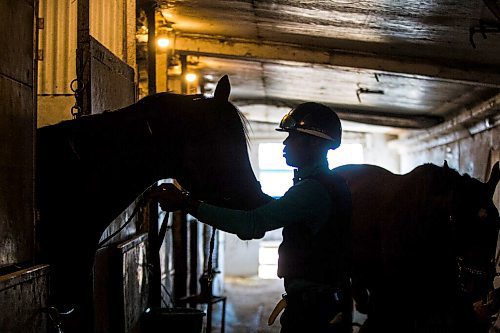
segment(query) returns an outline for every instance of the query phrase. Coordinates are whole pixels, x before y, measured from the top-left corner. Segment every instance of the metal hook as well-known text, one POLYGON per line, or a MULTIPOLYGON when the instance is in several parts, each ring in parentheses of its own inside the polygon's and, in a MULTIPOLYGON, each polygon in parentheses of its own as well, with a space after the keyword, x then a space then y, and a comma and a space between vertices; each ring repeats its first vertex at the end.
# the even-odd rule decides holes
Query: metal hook
POLYGON ((67 315, 73 312, 75 308, 71 308, 69 311, 65 312, 60 312, 57 308, 53 306, 48 306, 50 307, 43 308, 42 307, 41 312, 47 313, 49 317, 50 321, 55 329, 56 329, 58 333, 63 333, 61 318, 61 315, 67 315))
POLYGON ((477 26, 471 26, 469 29, 469 40, 473 48, 476 49, 476 45, 474 41, 474 36, 476 33, 480 33, 482 35, 483 39, 487 39, 487 37, 486 33, 500 33, 500 24, 492 23, 488 23, 482 20, 479 20, 479 25, 477 26))

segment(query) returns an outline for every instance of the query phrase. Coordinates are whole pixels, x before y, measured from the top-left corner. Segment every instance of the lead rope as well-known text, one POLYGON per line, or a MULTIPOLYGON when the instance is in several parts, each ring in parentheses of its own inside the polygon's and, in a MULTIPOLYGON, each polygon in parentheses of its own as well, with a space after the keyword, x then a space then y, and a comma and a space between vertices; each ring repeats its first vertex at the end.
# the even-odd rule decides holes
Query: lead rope
POLYGON ((212 290, 212 286, 214 274, 213 265, 213 257, 215 238, 216 230, 217 229, 213 228, 209 248, 209 256, 207 261, 207 265, 206 269, 202 275, 199 280, 200 282, 201 290, 200 295, 205 298, 210 299, 213 295, 212 290))
POLYGON ((213 277, 213 258, 214 246, 215 236, 217 229, 213 227, 212 229, 212 233, 210 243, 209 254, 209 258, 207 264, 207 272, 212 279, 213 277))
POLYGON ((97 248, 99 249, 106 246, 109 241, 123 230, 127 226, 132 222, 134 218, 149 200, 149 196, 148 198, 149 193, 156 190, 156 186, 154 185, 147 189, 140 194, 136 204, 132 212, 128 218, 118 229, 101 241, 98 244, 97 248))
POLYGON ((98 244, 97 248, 100 249, 106 246, 106 242, 107 243, 118 234, 126 227, 127 227, 143 206, 145 202, 145 198, 141 197, 135 206, 131 214, 128 218, 118 229, 101 241, 98 244))

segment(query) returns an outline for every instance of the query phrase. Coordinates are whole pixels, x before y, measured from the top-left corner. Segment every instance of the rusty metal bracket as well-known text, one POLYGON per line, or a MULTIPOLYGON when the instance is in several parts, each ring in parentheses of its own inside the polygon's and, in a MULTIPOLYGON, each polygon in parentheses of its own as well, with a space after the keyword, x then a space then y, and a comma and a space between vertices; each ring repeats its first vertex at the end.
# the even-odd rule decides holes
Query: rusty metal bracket
POLYGON ((358 99, 359 103, 361 103, 362 102, 360 96, 362 94, 378 94, 382 95, 385 93, 384 90, 377 89, 377 90, 367 88, 359 87, 356 91, 356 95, 358 99))

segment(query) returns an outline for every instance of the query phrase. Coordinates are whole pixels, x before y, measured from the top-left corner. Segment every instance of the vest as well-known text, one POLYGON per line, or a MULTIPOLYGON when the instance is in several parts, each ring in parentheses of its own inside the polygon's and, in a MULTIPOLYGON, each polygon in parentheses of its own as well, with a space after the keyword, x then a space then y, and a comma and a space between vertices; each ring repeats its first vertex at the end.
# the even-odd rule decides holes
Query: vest
POLYGON ((350 191, 344 179, 332 172, 324 172, 307 177, 318 180, 327 189, 331 199, 330 215, 327 221, 315 235, 307 225, 309 221, 302 221, 283 228, 283 241, 279 248, 278 276, 287 279, 293 279, 298 278, 333 286, 342 286, 348 283, 351 271, 351 211, 352 207, 350 191))

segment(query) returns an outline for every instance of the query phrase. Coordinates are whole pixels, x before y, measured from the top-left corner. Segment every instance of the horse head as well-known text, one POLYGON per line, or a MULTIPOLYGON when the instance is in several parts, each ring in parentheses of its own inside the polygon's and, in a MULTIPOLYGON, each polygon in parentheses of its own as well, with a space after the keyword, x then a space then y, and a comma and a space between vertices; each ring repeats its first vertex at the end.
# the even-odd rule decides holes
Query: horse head
MULTIPOLYGON (((177 143, 178 168, 170 178, 176 178, 182 187, 190 192, 196 197, 202 200, 227 207, 243 209, 253 208, 261 204, 263 199, 259 184, 250 165, 247 147, 247 136, 246 121, 243 116, 233 104, 228 101, 230 93, 230 85, 228 77, 224 76, 218 83, 213 97, 194 96, 188 101, 190 107, 185 108, 184 112, 188 112, 189 116, 178 117, 175 130, 178 132, 177 143)), ((165 163, 171 163, 168 156, 165 156, 165 163)))

